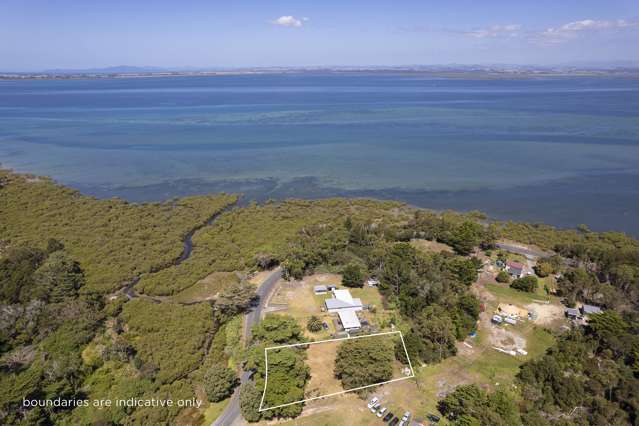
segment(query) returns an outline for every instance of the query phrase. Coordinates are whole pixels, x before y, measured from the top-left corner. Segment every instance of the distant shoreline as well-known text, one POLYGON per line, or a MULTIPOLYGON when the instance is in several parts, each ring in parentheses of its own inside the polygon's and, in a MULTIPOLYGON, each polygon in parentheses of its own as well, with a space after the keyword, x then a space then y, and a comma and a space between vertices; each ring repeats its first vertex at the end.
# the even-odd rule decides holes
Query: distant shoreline
POLYGON ((78 71, 24 72, 0 72, 0 80, 73 80, 106 79, 153 78, 191 77, 210 77, 233 76, 327 74, 355 75, 360 74, 391 74, 425 76, 436 78, 515 79, 595 77, 639 78, 639 68, 590 69, 566 68, 527 68, 459 68, 420 68, 400 67, 379 68, 353 67, 351 68, 265 68, 226 70, 180 71, 103 72, 78 71))

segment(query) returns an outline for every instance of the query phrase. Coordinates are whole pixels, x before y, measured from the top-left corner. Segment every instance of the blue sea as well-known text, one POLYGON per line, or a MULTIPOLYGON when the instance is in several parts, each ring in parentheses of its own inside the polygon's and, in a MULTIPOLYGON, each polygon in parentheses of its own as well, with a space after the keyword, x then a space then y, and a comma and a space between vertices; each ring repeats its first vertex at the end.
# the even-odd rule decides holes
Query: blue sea
POLYGON ((121 196, 133 201, 158 200, 186 194, 221 191, 246 193, 246 199, 345 196, 397 199, 419 206, 439 209, 482 210, 494 218, 543 222, 567 228, 584 223, 597 230, 620 230, 639 236, 639 79, 592 77, 496 79, 437 78, 427 74, 377 73, 294 73, 192 77, 0 81, 0 165, 18 171, 50 176, 60 182, 99 197, 121 196))

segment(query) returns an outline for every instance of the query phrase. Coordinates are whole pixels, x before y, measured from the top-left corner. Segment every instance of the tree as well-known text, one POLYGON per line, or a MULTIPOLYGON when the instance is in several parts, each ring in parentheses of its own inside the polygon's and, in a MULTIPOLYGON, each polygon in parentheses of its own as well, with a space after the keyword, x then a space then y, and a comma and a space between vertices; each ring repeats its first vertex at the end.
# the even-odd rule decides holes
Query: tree
POLYGON ((350 287, 363 287, 363 275, 360 266, 354 263, 350 263, 343 268, 342 275, 342 282, 345 286, 350 287))
POLYGON ((496 278, 495 278, 497 282, 502 283, 509 283, 510 281, 510 276, 507 272, 502 270, 497 274, 496 278))
POLYGON ((257 301, 258 297, 255 291, 255 287, 247 282, 241 280, 240 282, 229 285, 219 294, 215 301, 215 307, 224 314, 229 316, 233 316, 239 313, 246 311, 251 305, 257 301))
POLYGON ((293 317, 286 315, 281 315, 267 314, 263 320, 253 328, 253 340, 257 342, 284 344, 301 343, 304 339, 301 327, 293 317))
POLYGON ((348 340, 341 344, 338 349, 335 364, 334 373, 337 378, 341 380, 343 388, 346 390, 390 380, 393 374, 393 362, 395 358, 395 346, 389 339, 367 338, 348 340))
POLYGON ((537 276, 542 277, 542 278, 558 272, 562 264, 562 260, 560 256, 554 255, 553 256, 541 259, 537 263, 534 267, 534 270, 537 276))
POLYGON ((307 329, 312 332, 319 332, 322 328, 322 322, 319 317, 315 316, 311 316, 307 322, 307 329))
POLYGON ((303 278, 305 270, 305 264, 302 260, 298 259, 286 259, 282 264, 283 273, 283 277, 288 280, 293 279, 301 280, 303 278))
MULTIPOLYGON (((305 350, 300 348, 289 348, 291 347, 268 351, 268 382, 265 390, 264 401, 264 406, 269 407, 273 407, 304 399, 304 389, 307 381, 310 376, 309 371, 309 367, 304 363, 305 350)), ((276 417, 295 417, 302 413, 303 404, 294 404, 283 407, 271 409, 263 413, 263 417, 270 419, 276 417)))
POLYGON ((478 270, 481 266, 481 262, 475 257, 467 258, 457 256, 448 262, 448 266, 451 271, 459 281, 468 286, 470 286, 477 278, 478 270))
POLYGON ((17 247, 7 251, 0 260, 0 301, 8 303, 15 303, 19 301, 28 302, 33 296, 33 273, 38 268, 45 258, 45 253, 37 249, 26 247, 17 247))
POLYGON ((531 292, 531 293, 536 291, 538 284, 538 278, 533 275, 515 279, 510 285, 511 288, 515 289, 520 291, 531 292))
POLYGON ((489 395, 475 384, 459 386, 438 403, 438 410, 456 425, 484 425, 507 426, 522 425, 518 408, 512 396, 504 391, 499 390, 489 395))
POLYGON ((248 382, 241 385, 240 390, 240 411, 245 420, 249 422, 256 422, 260 420, 261 416, 259 411, 262 394, 262 392, 258 390, 252 382, 248 382))
POLYGON ((204 387, 208 397, 211 402, 218 402, 230 396, 233 392, 234 388, 238 385, 239 381, 236 373, 226 366, 219 364, 215 364, 207 371, 204 377, 204 387))
POLYGON ((47 294, 48 299, 54 303, 60 302, 68 298, 72 298, 77 296, 77 292, 85 282, 83 272, 79 264, 69 257, 66 252, 58 250, 51 253, 34 274, 34 281, 43 293, 47 294))
POLYGON ((442 306, 434 305, 426 308, 415 317, 411 331, 412 339, 416 337, 420 343, 414 345, 412 349, 417 350, 419 358, 426 362, 438 362, 449 356, 456 354, 456 335, 453 321, 448 312, 442 306))
POLYGON ((471 253, 474 248, 480 244, 483 234, 483 228, 479 223, 472 221, 464 221, 461 225, 457 226, 452 232, 449 242, 456 252, 461 255, 467 255, 471 253))

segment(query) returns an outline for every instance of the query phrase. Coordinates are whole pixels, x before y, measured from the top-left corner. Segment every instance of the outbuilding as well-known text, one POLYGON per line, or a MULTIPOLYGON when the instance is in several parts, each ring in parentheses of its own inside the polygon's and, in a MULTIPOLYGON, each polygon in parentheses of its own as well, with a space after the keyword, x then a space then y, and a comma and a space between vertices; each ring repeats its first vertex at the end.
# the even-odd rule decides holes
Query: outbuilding
POLYGON ((578 319, 580 315, 580 311, 578 309, 574 308, 566 308, 565 311, 565 316, 570 319, 578 319))
POLYGON ((346 309, 338 311, 338 315, 343 328, 347 331, 357 330, 361 328, 361 324, 355 310, 346 309))
POLYGON ((603 312, 603 311, 600 307, 592 305, 584 304, 581 308, 581 313, 585 316, 593 314, 599 314, 603 312))
POLYGON ((315 286, 314 287, 314 293, 317 295, 325 294, 328 292, 328 288, 326 286, 322 285, 317 285, 315 286))

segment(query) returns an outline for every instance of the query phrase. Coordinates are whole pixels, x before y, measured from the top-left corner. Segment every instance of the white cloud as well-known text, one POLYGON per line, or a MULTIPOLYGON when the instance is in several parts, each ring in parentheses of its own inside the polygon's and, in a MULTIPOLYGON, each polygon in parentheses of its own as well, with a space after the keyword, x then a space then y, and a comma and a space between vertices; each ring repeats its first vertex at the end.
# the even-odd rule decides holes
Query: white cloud
POLYGON ((303 26, 305 22, 306 22, 310 19, 306 17, 298 18, 293 17, 295 16, 285 15, 287 16, 282 16, 272 21, 273 24, 281 26, 288 27, 298 28, 303 26))
POLYGON ((494 25, 489 27, 476 29, 469 31, 464 32, 465 35, 470 36, 476 38, 486 38, 509 37, 515 37, 519 35, 521 28, 521 26, 517 24, 509 24, 505 25, 494 25))
POLYGON ((577 38, 580 34, 607 31, 621 30, 635 27, 639 27, 639 21, 615 20, 601 20, 585 19, 568 23, 558 27, 552 27, 547 29, 541 33, 542 37, 551 42, 559 42, 571 39, 577 38))

